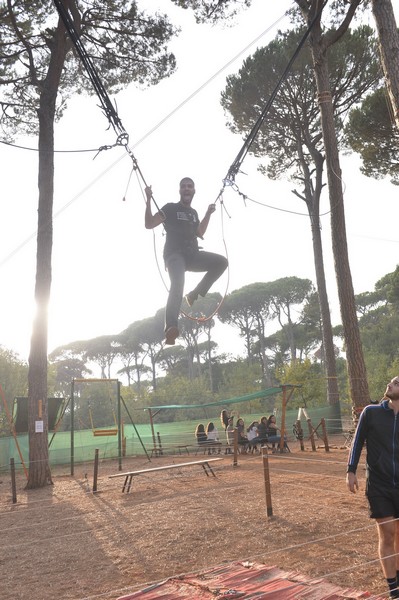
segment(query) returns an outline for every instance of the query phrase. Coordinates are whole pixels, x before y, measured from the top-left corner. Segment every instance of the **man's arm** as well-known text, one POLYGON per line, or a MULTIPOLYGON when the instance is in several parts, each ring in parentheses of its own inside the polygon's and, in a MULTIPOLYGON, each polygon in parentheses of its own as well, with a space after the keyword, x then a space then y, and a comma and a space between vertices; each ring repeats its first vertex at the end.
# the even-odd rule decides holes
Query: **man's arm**
POLYGON ((348 488, 350 492, 355 493, 359 488, 356 472, 361 453, 367 436, 367 411, 364 409, 359 418, 358 424, 353 439, 349 454, 347 469, 346 482, 348 488))
POLYGON ((145 221, 145 229, 152 229, 156 227, 162 223, 165 220, 162 212, 158 212, 153 215, 151 209, 152 189, 150 185, 145 188, 146 198, 145 221))
POLYGON ((197 230, 197 236, 201 238, 202 239, 207 229, 210 219, 211 213, 215 212, 216 208, 215 204, 210 204, 204 217, 200 223, 199 224, 197 230))

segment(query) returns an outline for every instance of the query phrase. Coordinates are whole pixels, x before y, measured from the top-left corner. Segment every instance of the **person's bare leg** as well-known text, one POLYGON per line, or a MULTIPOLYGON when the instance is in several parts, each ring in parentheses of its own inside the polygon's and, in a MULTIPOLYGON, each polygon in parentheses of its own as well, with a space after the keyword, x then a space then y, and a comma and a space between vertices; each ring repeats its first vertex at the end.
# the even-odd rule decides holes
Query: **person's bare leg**
POLYGON ((396 585, 397 569, 397 562, 398 558, 396 554, 396 548, 399 542, 398 528, 398 524, 394 517, 387 517, 382 519, 376 519, 378 534, 378 551, 381 564, 382 570, 390 588, 390 593, 392 598, 399 598, 399 592, 396 585))

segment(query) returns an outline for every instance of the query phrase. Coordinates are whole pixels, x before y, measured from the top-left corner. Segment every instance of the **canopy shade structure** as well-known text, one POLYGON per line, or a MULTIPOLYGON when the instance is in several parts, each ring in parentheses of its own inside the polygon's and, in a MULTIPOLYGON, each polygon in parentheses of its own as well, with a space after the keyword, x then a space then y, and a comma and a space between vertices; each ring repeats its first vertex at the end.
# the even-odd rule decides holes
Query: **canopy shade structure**
POLYGON ((295 389, 302 387, 301 385, 285 384, 275 387, 269 388, 238 397, 222 400, 201 404, 179 405, 166 405, 145 407, 145 410, 148 410, 153 440, 154 449, 156 449, 157 445, 154 428, 153 417, 163 409, 184 409, 201 408, 215 406, 223 406, 248 401, 259 398, 263 398, 281 393, 282 393, 282 408, 281 431, 281 437, 284 442, 285 421, 286 405, 295 389))
POLYGON ((283 392, 283 390, 299 388, 302 387, 301 385, 285 384, 283 385, 269 388, 249 394, 237 397, 201 404, 188 404, 151 406, 145 407, 145 410, 174 409, 187 409, 208 407, 213 406, 228 405, 248 401, 254 399, 271 396, 283 392))

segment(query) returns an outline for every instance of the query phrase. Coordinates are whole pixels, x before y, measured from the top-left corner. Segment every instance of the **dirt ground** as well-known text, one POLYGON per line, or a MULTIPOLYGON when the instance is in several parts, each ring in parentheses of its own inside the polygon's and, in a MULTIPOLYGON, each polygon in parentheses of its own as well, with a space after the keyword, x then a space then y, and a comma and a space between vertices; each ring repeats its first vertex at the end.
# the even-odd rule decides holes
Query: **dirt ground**
MULTIPOLYGON (((0 600, 113 599, 174 575, 191 572, 237 560, 252 560, 303 574, 311 579, 321 577, 341 586, 378 593, 386 592, 377 556, 375 523, 369 519, 364 494, 364 468, 359 468, 360 492, 354 496, 345 489, 345 469, 347 454, 342 438, 330 439, 331 448, 328 454, 320 446, 315 453, 308 446, 303 453, 295 443, 290 443, 292 453, 269 455, 269 466, 273 515, 267 518, 263 461, 260 455, 239 455, 236 468, 228 455, 214 465, 216 477, 207 477, 200 466, 158 472, 134 478, 132 491, 128 494, 121 492, 123 478, 109 479, 109 475, 118 472, 117 461, 100 463, 97 494, 92 493, 93 465, 76 465, 74 477, 53 470, 54 485, 38 490, 24 491, 25 479, 23 473, 17 475, 17 504, 12 503, 10 474, 3 474, 0 481, 1 567, 0 600)), ((123 471, 190 461, 205 458, 191 454, 153 458, 150 465, 144 457, 123 459, 123 471)))

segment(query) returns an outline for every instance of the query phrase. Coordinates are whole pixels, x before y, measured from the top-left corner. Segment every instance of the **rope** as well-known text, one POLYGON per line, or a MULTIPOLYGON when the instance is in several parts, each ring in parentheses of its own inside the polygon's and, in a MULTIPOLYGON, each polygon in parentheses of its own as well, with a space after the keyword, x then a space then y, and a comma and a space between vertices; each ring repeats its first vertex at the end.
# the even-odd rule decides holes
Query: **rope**
MULTIPOLYGON (((147 186, 144 176, 139 167, 137 160, 129 146, 129 136, 125 129, 119 116, 113 105, 90 57, 86 51, 79 35, 75 27, 74 22, 68 11, 64 7, 62 0, 54 0, 54 3, 67 32, 86 70, 95 91, 100 101, 102 109, 109 122, 117 135, 117 139, 114 146, 123 146, 133 162, 133 167, 140 175, 145 186, 147 186)), ((96 155, 102 150, 113 146, 101 146, 96 155)), ((154 199, 155 206, 159 209, 154 199)))
POLYGON ((93 86, 101 103, 102 109, 109 122, 113 127, 118 136, 118 143, 125 146, 128 142, 128 136, 118 115, 98 75, 94 65, 90 57, 87 53, 82 43, 81 38, 76 29, 72 18, 68 10, 65 9, 62 0, 54 0, 54 3, 67 32, 87 72, 93 86))
POLYGON ((314 25, 319 18, 328 1, 329 0, 324 0, 308 27, 275 87, 269 99, 258 118, 247 137, 241 149, 229 169, 224 182, 224 186, 233 182, 247 154, 275 99, 293 64, 298 56, 314 25))

